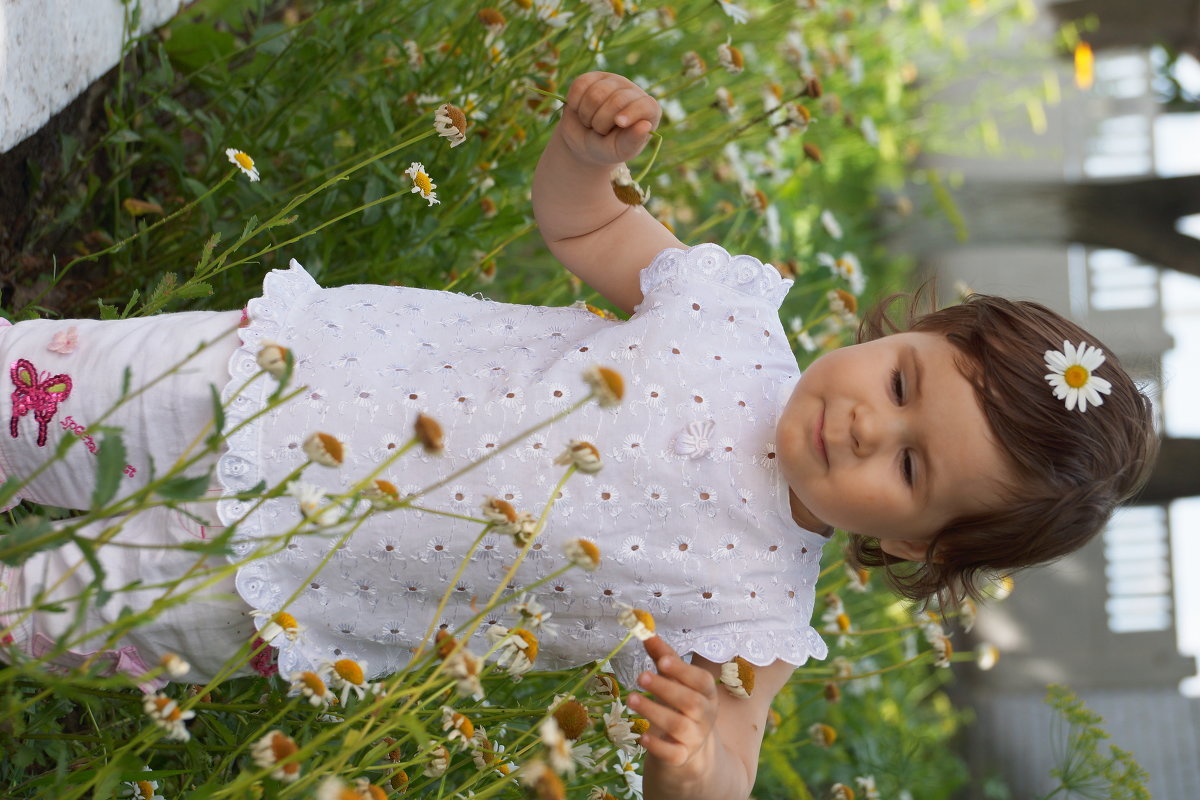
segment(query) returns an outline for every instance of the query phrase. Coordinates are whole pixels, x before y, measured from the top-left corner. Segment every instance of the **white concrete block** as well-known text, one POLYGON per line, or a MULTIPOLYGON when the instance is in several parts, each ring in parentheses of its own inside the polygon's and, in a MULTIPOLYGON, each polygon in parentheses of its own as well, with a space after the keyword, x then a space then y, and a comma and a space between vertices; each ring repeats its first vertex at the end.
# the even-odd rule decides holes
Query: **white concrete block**
MULTIPOLYGON (((0 0, 0 152, 5 152, 36 131, 98 78, 117 64, 121 56, 126 9, 119 0, 0 0)), ((142 10, 138 33, 153 29, 175 15, 188 0, 138 0, 142 10)))

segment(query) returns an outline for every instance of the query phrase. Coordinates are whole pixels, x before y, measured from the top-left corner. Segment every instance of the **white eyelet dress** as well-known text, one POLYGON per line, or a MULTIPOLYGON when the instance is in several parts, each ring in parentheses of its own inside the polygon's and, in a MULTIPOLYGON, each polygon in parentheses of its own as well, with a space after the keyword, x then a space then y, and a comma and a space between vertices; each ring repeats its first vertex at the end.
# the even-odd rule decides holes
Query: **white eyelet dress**
MULTIPOLYGON (((613 409, 589 403, 418 500, 420 506, 474 518, 490 495, 538 516, 565 468, 552 463, 571 439, 592 442, 600 451, 605 467, 596 475, 576 474, 566 483, 509 588, 516 592, 567 564, 563 544, 580 536, 597 544, 604 560, 598 571, 571 570, 531 591, 552 613, 553 633, 542 631, 538 669, 576 666, 607 654, 626 633, 616 620, 618 602, 651 611, 659 634, 679 651, 723 663, 737 654, 758 665, 826 657, 826 646, 810 624, 823 537, 794 525, 773 445, 778 414, 800 374, 777 313, 790 284, 771 266, 706 243, 688 250, 666 249, 640 274, 644 299, 628 321, 605 320, 585 309, 511 305, 445 292, 367 284, 321 289, 298 264, 269 274, 230 363, 228 430, 243 422, 217 466, 224 493, 217 512, 227 526, 251 512, 236 528, 237 590, 251 607, 272 611, 286 608, 307 630, 297 643, 283 643, 279 668, 286 673, 342 657, 362 660, 374 676, 404 667, 482 525, 411 508, 375 514, 330 555, 341 529, 294 537, 281 551, 270 538, 301 520, 295 499, 283 496, 255 505, 233 496, 264 481, 274 486, 305 461, 300 442, 314 430, 332 434, 348 446, 342 468, 308 467, 302 478, 341 493, 407 441, 419 411, 438 419, 446 433, 446 453, 435 457, 415 448, 379 474, 407 496, 496 451, 507 439, 571 405, 589 391, 580 375, 591 365, 612 366, 626 379, 625 401, 613 409), (293 386, 308 387, 296 400, 252 420, 275 386, 259 380, 239 394, 264 339, 290 347, 297 358, 293 386)), ((489 533, 474 550, 436 624, 452 631, 466 624, 493 593, 518 551, 510 539, 489 533)), ((650 664, 635 641, 613 663, 626 682, 650 664)), ((494 622, 515 626, 513 615, 499 612, 484 618, 471 649, 487 650, 481 630, 494 622)))

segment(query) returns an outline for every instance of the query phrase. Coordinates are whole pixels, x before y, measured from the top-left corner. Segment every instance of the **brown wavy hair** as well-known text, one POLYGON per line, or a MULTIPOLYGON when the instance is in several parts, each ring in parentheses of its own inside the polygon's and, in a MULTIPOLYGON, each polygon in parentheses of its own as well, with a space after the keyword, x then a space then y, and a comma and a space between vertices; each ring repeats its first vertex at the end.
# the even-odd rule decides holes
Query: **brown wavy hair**
POLYGON ((892 295, 864 315, 856 339, 861 343, 906 330, 942 334, 958 351, 957 367, 973 385, 993 435, 1007 457, 1017 483, 1006 488, 1003 508, 956 518, 935 534, 928 549, 937 559, 910 563, 882 552, 877 539, 851 534, 847 554, 854 565, 885 568, 890 585, 903 596, 926 601, 935 595, 945 604, 969 596, 978 599, 990 578, 1061 557, 1081 547, 1102 530, 1117 505, 1133 496, 1143 485, 1154 463, 1158 443, 1151 402, 1124 370, 1112 351, 1076 324, 1038 303, 972 293, 958 304, 934 311, 935 289, 929 283, 915 294, 892 295), (1063 349, 1063 340, 1100 347, 1107 359, 1095 372, 1113 385, 1102 406, 1068 411, 1045 378, 1044 352, 1063 349), (891 312, 898 301, 907 301, 903 320, 894 322, 891 312))

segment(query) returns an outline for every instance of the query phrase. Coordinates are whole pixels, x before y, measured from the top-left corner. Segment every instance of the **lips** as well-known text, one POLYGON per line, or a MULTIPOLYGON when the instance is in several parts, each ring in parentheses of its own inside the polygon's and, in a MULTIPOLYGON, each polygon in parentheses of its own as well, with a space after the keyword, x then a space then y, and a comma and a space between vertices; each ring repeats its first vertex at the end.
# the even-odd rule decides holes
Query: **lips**
POLYGON ((813 430, 813 441, 816 452, 827 467, 829 466, 829 461, 827 453, 823 434, 825 409, 822 407, 813 430))

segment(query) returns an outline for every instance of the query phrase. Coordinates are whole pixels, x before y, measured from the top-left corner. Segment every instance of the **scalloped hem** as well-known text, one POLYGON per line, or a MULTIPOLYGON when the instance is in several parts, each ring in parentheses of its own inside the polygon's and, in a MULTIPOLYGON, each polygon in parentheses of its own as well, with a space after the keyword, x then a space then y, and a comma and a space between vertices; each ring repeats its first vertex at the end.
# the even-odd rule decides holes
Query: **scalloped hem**
POLYGON ((676 277, 693 279, 698 276, 718 283, 743 294, 762 297, 778 308, 793 285, 793 280, 783 278, 777 269, 750 255, 732 255, 718 244, 703 243, 684 250, 677 248, 667 248, 656 255, 652 261, 639 275, 640 287, 644 296, 654 288, 676 277))
MULTIPOLYGON (((222 496, 217 505, 217 514, 222 524, 235 530, 229 562, 239 565, 234 585, 241 598, 253 608, 265 608, 271 603, 271 596, 261 580, 248 580, 244 570, 245 557, 252 553, 263 531, 263 511, 271 500, 249 515, 254 503, 237 499, 236 495, 252 488, 265 478, 260 454, 261 420, 249 419, 266 407, 268 398, 277 386, 270 377, 249 382, 260 370, 256 356, 265 340, 288 346, 283 333, 284 323, 291 308, 307 294, 322 288, 296 260, 292 259, 287 270, 274 269, 264 277, 262 295, 247 303, 248 324, 238 330, 241 344, 230 357, 228 370, 230 378, 222 392, 222 399, 226 406, 226 429, 236 431, 227 437, 225 452, 218 458, 216 473, 222 496)), ((264 621, 258 618, 255 625, 260 628, 264 621)))

